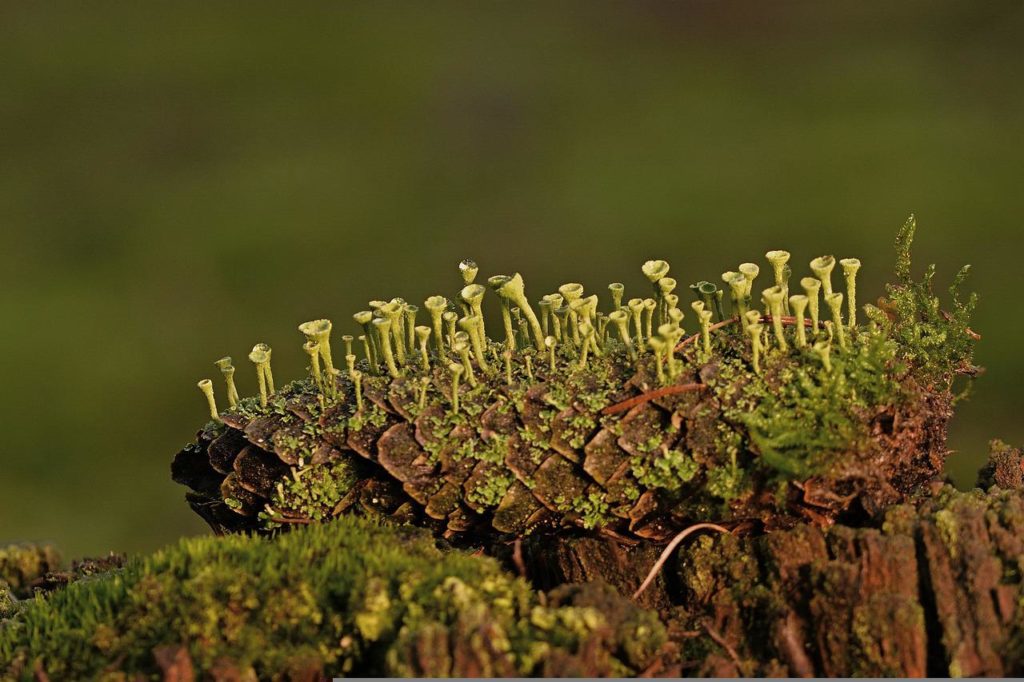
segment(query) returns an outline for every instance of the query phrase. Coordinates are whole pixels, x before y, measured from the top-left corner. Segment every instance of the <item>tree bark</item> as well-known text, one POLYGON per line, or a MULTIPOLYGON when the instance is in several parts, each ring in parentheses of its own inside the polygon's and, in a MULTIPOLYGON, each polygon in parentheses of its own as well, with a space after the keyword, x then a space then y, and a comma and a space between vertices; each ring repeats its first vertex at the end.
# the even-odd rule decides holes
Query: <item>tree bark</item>
MULTIPOLYGON (((1024 493, 1017 489, 962 492, 936 484, 932 496, 917 505, 892 506, 878 525, 856 528, 839 525, 824 529, 806 523, 789 530, 754 536, 703 534, 689 537, 637 603, 658 609, 678 648, 662 674, 692 674, 712 676, 1006 676, 1024 673, 1024 493)), ((615 539, 579 537, 531 541, 521 547, 522 567, 538 587, 603 578, 625 595, 633 594, 662 550, 651 544, 627 545, 615 539)))

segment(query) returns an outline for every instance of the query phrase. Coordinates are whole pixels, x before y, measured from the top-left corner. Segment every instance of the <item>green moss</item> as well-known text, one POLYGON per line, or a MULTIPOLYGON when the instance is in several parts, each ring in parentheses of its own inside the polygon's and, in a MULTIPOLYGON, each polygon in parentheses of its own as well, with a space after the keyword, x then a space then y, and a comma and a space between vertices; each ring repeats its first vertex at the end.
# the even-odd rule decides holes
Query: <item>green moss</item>
POLYGON ((17 614, 17 600, 9 588, 5 583, 0 583, 0 624, 4 620, 17 614))
POLYGON ((708 470, 706 487, 709 494, 726 502, 739 498, 746 492, 750 480, 740 468, 732 466, 724 466, 708 470))
POLYGON ((971 315, 977 303, 977 294, 970 294, 965 301, 962 297, 961 288, 969 272, 969 265, 962 268, 954 278, 949 288, 953 306, 950 311, 943 310, 934 289, 935 265, 928 266, 922 281, 915 281, 912 276, 911 248, 916 229, 916 220, 911 216, 899 232, 897 239, 897 282, 886 287, 889 295, 882 314, 874 310, 870 319, 888 328, 893 339, 898 343, 901 356, 915 365, 918 370, 931 376, 949 381, 958 372, 973 374, 976 370, 971 363, 974 341, 969 325, 971 315))
POLYGON ((21 544, 14 544, 0 548, 0 590, 6 586, 11 596, 20 597, 30 596, 32 583, 50 572, 59 570, 61 566, 61 558, 59 552, 51 545, 21 544))
POLYGON ((153 651, 162 646, 182 646, 197 668, 207 671, 225 660, 264 679, 304 665, 331 675, 468 674, 477 663, 499 674, 534 674, 556 661, 600 648, 610 657, 609 670, 634 675, 654 652, 638 644, 624 642, 641 628, 652 641, 664 641, 665 633, 656 617, 640 615, 628 602, 617 605, 615 618, 632 618, 632 626, 620 628, 598 609, 586 604, 545 605, 524 581, 508 576, 491 560, 438 551, 426 533, 399 528, 384 528, 351 516, 269 538, 242 536, 188 539, 145 558, 135 559, 123 569, 73 583, 66 588, 23 605, 13 619, 0 624, 0 678, 31 679, 36 665, 53 679, 90 679, 115 671, 150 676, 159 672, 153 651), (469 661, 461 648, 482 645, 479 660, 469 661))
POLYGON ((764 376, 752 378, 745 387, 746 395, 727 411, 729 417, 746 426, 751 442, 759 455, 759 464, 786 478, 803 478, 828 471, 840 455, 859 449, 872 435, 860 409, 871 405, 900 404, 906 401, 899 383, 900 370, 896 365, 896 346, 879 332, 864 331, 853 341, 850 351, 835 356, 832 372, 823 371, 809 356, 801 363, 793 363, 776 354, 766 359, 764 376))
POLYGON ((958 540, 959 536, 956 515, 950 509, 941 509, 935 513, 934 519, 942 540, 952 557, 956 558, 958 554, 958 540))

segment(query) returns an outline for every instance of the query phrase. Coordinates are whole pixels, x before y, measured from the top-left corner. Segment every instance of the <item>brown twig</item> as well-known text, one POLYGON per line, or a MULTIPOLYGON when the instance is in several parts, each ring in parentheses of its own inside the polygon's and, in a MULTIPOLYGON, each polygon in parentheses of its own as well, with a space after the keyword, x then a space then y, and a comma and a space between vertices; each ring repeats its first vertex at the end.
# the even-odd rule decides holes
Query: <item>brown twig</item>
POLYGON ((653 390, 607 407, 601 410, 601 414, 606 415, 614 414, 628 410, 635 406, 664 396, 696 391, 702 390, 706 388, 706 384, 694 383, 673 385, 653 390))
POLYGON ((313 523, 311 519, 303 517, 289 517, 271 516, 267 519, 272 522, 286 524, 294 524, 307 525, 313 523))
POLYGON ((633 599, 638 598, 654 580, 663 566, 676 548, 684 539, 694 532, 705 529, 713 530, 727 534, 731 531, 719 525, 711 523, 698 523, 685 529, 675 536, 671 542, 665 548, 657 561, 652 568, 643 582, 633 595, 633 599))
POLYGON ((741 673, 741 663, 738 655, 734 648, 715 630, 710 625, 705 622, 703 626, 708 635, 727 652, 737 668, 737 673, 741 673))
POLYGON ((522 542, 521 538, 516 538, 513 545, 513 553, 512 558, 519 574, 524 579, 528 577, 527 569, 524 560, 522 550, 522 542))
MULTIPOLYGON (((709 327, 709 331, 713 331, 738 322, 740 318, 734 317, 714 324, 709 327)), ((683 340, 676 346, 675 351, 679 350, 688 344, 694 341, 702 335, 702 333, 697 333, 683 340)))

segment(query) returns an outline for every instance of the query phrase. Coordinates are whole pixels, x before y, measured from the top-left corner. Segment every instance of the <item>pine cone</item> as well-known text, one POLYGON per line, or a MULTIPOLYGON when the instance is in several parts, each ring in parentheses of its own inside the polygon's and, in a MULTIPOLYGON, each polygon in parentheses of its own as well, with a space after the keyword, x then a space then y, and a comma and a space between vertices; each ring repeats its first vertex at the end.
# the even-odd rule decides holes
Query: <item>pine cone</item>
MULTIPOLYGON (((483 287, 466 286, 460 332, 454 335, 455 307, 438 296, 427 300, 438 334, 445 306, 450 331, 426 354, 429 327, 416 327, 421 349, 414 348, 412 329, 417 309, 398 299, 356 316, 369 335, 364 360, 348 355, 349 371, 332 370, 327 320, 304 324, 312 376, 273 392, 269 347, 253 349, 264 399, 249 398, 221 414, 207 393, 218 422, 210 422, 174 460, 172 478, 192 488, 188 502, 218 532, 273 529, 347 513, 373 514, 426 526, 451 539, 518 536, 567 528, 596 532, 626 541, 664 540, 692 523, 706 521, 771 530, 807 521, 820 525, 871 516, 910 497, 942 472, 953 375, 969 365, 968 305, 958 303, 955 315, 941 312, 928 280, 891 286, 887 313, 868 305, 869 325, 848 327, 840 315, 841 294, 827 295, 833 320, 814 327, 802 312, 810 297, 792 297, 800 312, 791 318, 781 315, 786 288, 778 284, 763 293, 773 316, 747 310, 756 265, 723 276, 733 289, 736 316, 711 327, 712 307, 724 318, 707 281, 693 286, 708 303, 694 303, 702 333, 684 338, 667 263, 653 260, 644 266, 660 297, 621 305, 622 285, 610 287, 616 297, 611 315, 597 314, 597 297, 583 298, 580 285, 564 285, 563 295, 545 296, 544 331, 525 298, 521 277, 494 277, 488 281, 504 300, 507 339, 501 343, 485 338, 479 310, 483 287), (941 357, 933 351, 940 338, 953 350, 941 357), (641 333, 641 310, 648 314, 648 332, 641 333), (651 338, 650 316, 662 323, 651 338)), ((829 256, 811 263, 825 292, 830 262, 829 256)), ((773 266, 785 265, 786 252, 769 252, 773 266)), ((847 288, 859 262, 848 259, 847 288)), ((475 267, 463 271, 468 285, 477 272, 475 267)), ((901 232, 901 249, 910 248, 907 234, 901 232)))
MULTIPOLYGON (((350 511, 383 515, 432 527, 448 536, 487 532, 515 536, 572 526, 631 538, 661 540, 693 522, 756 523, 770 529, 808 520, 826 525, 844 512, 869 514, 901 500, 942 470, 950 392, 929 393, 917 386, 912 373, 890 379, 900 389, 883 404, 858 407, 863 420, 821 474, 785 480, 761 462, 747 425, 733 420, 748 396, 741 379, 724 383, 715 376, 734 361, 709 362, 669 386, 701 385, 702 389, 642 401, 619 413, 603 415, 602 410, 647 393, 657 386, 651 367, 644 363, 636 373, 620 355, 574 372, 563 364, 551 377, 538 368, 535 381, 505 385, 500 375, 482 376, 478 388, 461 387, 460 413, 451 413, 449 377, 435 370, 431 380, 441 391, 420 411, 413 379, 364 378, 365 410, 356 412, 353 383, 342 377, 336 381, 338 399, 321 409, 318 392, 307 379, 280 390, 266 412, 254 407, 222 413, 223 424, 210 424, 174 459, 172 477, 195 491, 187 496, 193 508, 218 532, 274 528, 280 524, 303 523, 350 511), (279 489, 332 468, 345 468, 354 484, 338 499, 327 499, 315 515, 296 516, 296 510, 275 509, 271 501, 288 498, 279 489), (715 474, 733 466, 722 443, 743 443, 735 456, 741 479, 730 488, 711 488, 715 474)), ((766 364, 763 380, 769 385, 792 372, 796 361, 781 357, 766 364)), ((733 351, 743 361, 739 340, 733 339, 733 351)), ((802 452, 799 456, 813 459, 818 453, 802 452)))

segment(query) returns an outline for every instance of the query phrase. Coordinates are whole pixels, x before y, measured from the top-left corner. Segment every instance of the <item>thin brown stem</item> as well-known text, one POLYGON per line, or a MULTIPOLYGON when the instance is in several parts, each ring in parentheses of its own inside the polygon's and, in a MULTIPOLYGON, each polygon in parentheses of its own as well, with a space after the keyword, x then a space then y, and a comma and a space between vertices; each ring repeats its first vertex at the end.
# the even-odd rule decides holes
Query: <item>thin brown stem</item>
POLYGON ((697 531, 707 529, 729 534, 729 530, 719 525, 711 523, 697 523, 685 529, 675 536, 671 542, 665 548, 657 561, 652 568, 643 582, 633 595, 634 600, 640 596, 655 579, 668 559, 680 543, 691 534, 697 531))
POLYGON ((735 649, 729 644, 725 638, 721 635, 707 623, 705 622, 703 626, 708 635, 727 652, 735 665, 737 669, 738 674, 742 674, 740 659, 735 649))
POLYGON ((294 524, 307 525, 313 523, 311 519, 303 517, 290 517, 272 516, 267 518, 268 520, 275 523, 288 524, 294 524))
POLYGON ((694 383, 689 384, 673 385, 664 387, 650 391, 621 402, 612 405, 602 409, 601 414, 606 415, 614 414, 628 410, 637 405, 645 403, 664 396, 696 391, 702 390, 708 387, 704 384, 694 383))

